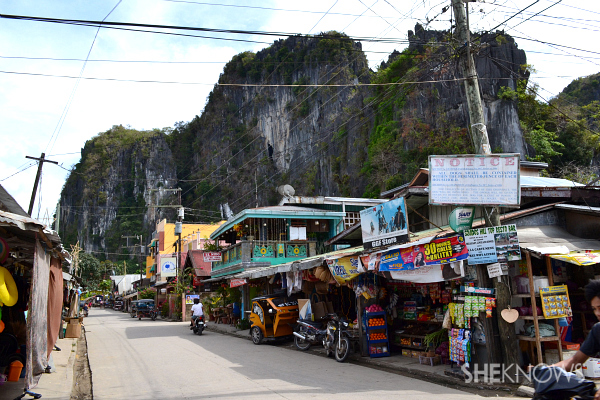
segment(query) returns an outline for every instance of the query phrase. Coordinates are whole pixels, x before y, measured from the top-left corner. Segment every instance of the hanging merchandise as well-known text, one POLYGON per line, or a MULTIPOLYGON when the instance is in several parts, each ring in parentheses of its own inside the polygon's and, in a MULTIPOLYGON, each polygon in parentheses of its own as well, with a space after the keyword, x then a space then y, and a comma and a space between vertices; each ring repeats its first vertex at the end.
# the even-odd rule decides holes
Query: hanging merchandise
POLYGON ((471 360, 471 330, 453 328, 449 331, 450 351, 450 360, 457 363, 469 365, 468 364, 471 360))
POLYGON ((7 243, 4 239, 0 238, 0 263, 3 263, 7 258, 9 254, 10 249, 7 243))
POLYGON ((0 305, 3 304, 9 307, 13 306, 17 303, 18 297, 18 292, 16 284, 10 272, 4 267, 0 267, 0 305))
POLYGON ((572 316, 572 312, 568 292, 567 285, 557 285, 559 286, 544 287, 540 288, 540 295, 542 302, 542 307, 544 318, 549 319, 553 319, 572 316))

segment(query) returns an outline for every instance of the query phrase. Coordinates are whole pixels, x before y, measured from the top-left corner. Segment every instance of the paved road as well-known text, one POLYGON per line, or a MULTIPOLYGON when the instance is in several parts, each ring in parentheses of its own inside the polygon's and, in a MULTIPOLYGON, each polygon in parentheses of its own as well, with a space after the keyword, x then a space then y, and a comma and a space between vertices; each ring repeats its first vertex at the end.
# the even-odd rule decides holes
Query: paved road
POLYGON ((202 336, 195 336, 184 323, 132 319, 128 314, 111 310, 92 309, 85 321, 90 366, 92 373, 94 399, 229 399, 234 397, 248 399, 304 399, 308 398, 347 399, 393 398, 430 400, 433 396, 442 395, 444 400, 482 398, 475 395, 418 380, 347 363, 338 363, 333 360, 272 345, 253 345, 250 341, 206 331, 202 336))

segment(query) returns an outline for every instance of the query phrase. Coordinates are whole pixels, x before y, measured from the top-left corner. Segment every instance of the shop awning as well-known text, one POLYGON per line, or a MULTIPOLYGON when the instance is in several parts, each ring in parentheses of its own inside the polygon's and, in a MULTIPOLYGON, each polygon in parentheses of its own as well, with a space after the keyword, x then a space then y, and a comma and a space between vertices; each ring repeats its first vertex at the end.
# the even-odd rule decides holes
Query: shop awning
POLYGON ((517 228, 520 247, 541 255, 567 255, 572 251, 600 250, 600 241, 593 239, 589 239, 577 237, 569 233, 565 230, 557 226, 550 226, 520 227, 517 228))
POLYGON ((558 254, 550 255, 551 258, 562 261, 581 266, 585 266, 597 264, 600 264, 600 251, 574 251, 567 254, 558 254))
POLYGON ((224 276, 207 279, 200 281, 203 283, 209 283, 214 282, 221 281, 234 277, 233 275, 224 275, 224 276))
POLYGON ((130 294, 123 297, 123 299, 129 299, 138 295, 137 291, 136 293, 130 294))

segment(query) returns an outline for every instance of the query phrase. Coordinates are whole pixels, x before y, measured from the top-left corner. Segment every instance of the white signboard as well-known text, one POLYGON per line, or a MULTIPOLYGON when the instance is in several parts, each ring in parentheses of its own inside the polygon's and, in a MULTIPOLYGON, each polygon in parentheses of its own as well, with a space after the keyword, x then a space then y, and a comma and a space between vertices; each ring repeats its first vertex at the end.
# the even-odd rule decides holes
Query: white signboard
POLYGON ((176 258, 174 257, 161 257, 161 275, 163 278, 166 277, 173 277, 177 276, 176 271, 176 258))
POLYGON ((429 156, 429 204, 440 205, 509 205, 516 206, 520 204, 520 176, 519 172, 520 164, 519 154, 496 154, 492 155, 467 155, 429 156))
POLYGON ((404 243, 408 241, 408 226, 404 198, 402 197, 378 205, 374 207, 370 207, 360 211, 361 226, 363 245, 365 249, 404 243))
POLYGON ((222 261, 222 253, 220 252, 214 252, 204 251, 203 254, 203 258, 204 262, 218 262, 222 261))
POLYGON ((464 238, 469 252, 469 256, 468 261, 469 265, 493 263, 505 263, 509 261, 521 260, 520 248, 517 231, 517 228, 515 224, 501 226, 481 228, 477 229, 470 229, 463 231, 464 238))
POLYGON ((475 231, 479 232, 479 230, 468 230, 464 237, 469 252, 468 265, 474 265, 479 264, 492 263, 497 261, 496 245, 495 242, 494 233, 488 233, 484 228, 480 231, 485 233, 478 234, 469 234, 475 231))
POLYGON ((503 275, 503 272, 500 264, 498 263, 493 263, 495 264, 490 264, 487 266, 488 274, 489 278, 492 278, 497 277, 503 275))

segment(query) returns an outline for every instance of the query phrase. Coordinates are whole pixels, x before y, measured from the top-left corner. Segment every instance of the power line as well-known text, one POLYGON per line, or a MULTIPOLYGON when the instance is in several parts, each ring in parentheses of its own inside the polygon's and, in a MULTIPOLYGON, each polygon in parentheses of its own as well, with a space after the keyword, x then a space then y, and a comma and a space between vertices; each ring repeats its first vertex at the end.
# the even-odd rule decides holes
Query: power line
POLYGON ((1 181, 3 181, 8 179, 26 170, 35 165, 37 164, 35 163, 30 163, 29 165, 22 169, 12 174, 5 178, 0 180, 1 181))

